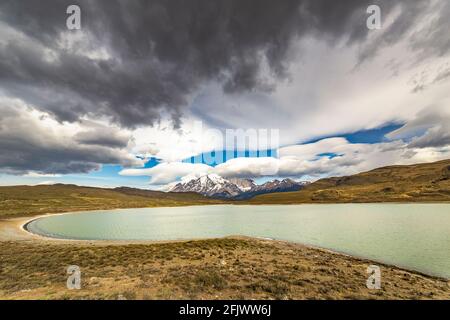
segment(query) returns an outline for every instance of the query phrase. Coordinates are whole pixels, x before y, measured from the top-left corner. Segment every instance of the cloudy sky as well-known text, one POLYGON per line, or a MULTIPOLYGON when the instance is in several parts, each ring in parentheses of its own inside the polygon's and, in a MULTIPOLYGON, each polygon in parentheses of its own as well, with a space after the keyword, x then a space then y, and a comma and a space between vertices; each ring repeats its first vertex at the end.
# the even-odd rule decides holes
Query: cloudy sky
POLYGON ((327 176, 347 175, 386 165, 426 162, 450 158, 450 0, 357 0, 337 1, 315 0, 196 0, 182 1, 160 0, 84 0, 1 0, 0 5, 0 185, 66 183, 111 187, 123 185, 145 188, 162 189, 175 182, 210 173, 216 173, 225 177, 251 177, 261 181, 278 177, 291 177, 298 180, 312 180, 327 176), (263 144, 259 133, 257 142, 233 151, 224 143, 227 131, 238 129, 248 132, 277 132, 276 137, 263 144), (74 4, 81 8, 81 30, 68 30, 66 23, 68 6, 74 4), (367 7, 374 4, 381 8, 381 29, 369 30, 367 7))

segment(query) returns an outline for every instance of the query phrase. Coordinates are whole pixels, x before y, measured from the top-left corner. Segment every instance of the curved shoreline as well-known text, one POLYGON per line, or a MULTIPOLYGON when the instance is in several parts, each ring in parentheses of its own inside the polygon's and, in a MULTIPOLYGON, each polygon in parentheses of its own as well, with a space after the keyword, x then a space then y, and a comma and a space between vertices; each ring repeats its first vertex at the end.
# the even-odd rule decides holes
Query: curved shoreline
MULTIPOLYGON (((450 279, 440 275, 430 273, 426 273, 422 271, 382 261, 383 260, 375 260, 367 257, 349 253, 335 249, 332 249, 311 244, 266 237, 257 237, 242 235, 231 235, 222 237, 200 238, 179 239, 169 240, 147 240, 93 239, 78 239, 62 238, 47 236, 30 231, 27 227, 33 221, 50 216, 87 213, 98 211, 112 211, 110 210, 88 210, 90 211, 67 212, 52 214, 44 214, 28 218, 20 223, 19 227, 21 232, 31 237, 30 240, 39 240, 47 242, 61 243, 74 243, 82 245, 97 245, 101 246, 108 245, 148 244, 180 243, 194 241, 221 239, 229 238, 242 239, 253 239, 261 241, 272 241, 284 244, 305 247, 343 256, 357 259, 363 261, 373 262, 383 266, 396 268, 402 270, 437 279, 448 281, 450 279)), ((127 210, 125 209, 113 209, 116 210, 127 210)), ((129 209, 136 209, 134 208, 126 208, 129 209)))

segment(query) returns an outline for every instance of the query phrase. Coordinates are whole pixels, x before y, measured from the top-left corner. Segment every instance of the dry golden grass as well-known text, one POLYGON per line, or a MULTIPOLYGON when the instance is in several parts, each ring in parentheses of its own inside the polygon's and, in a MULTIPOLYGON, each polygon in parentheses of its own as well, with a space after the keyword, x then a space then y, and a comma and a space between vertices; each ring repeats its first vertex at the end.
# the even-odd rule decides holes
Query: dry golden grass
POLYGON ((445 280, 429 277, 388 266, 380 265, 382 272, 382 290, 370 290, 366 288, 366 269, 372 262, 293 244, 244 238, 228 238, 172 243, 115 245, 98 245, 43 242, 35 243, 21 241, 0 242, 0 298, 5 299, 232 299, 450 299, 449 285, 445 280), (79 265, 82 273, 82 290, 67 290, 66 285, 66 268, 70 265, 79 265))
MULTIPOLYGON (((366 288, 366 268, 371 262, 325 251, 287 243, 240 238, 152 244, 107 245, 29 240, 20 237, 14 241, 0 241, 0 299, 116 299, 120 297, 131 299, 402 299, 450 299, 449 283, 445 280, 422 275, 389 266, 382 266, 382 290, 370 290, 366 288), (82 290, 66 290, 66 267, 74 264, 80 266, 82 271, 82 290)), ((382 168, 348 177, 323 179, 298 192, 263 195, 242 203, 260 204, 269 203, 312 203, 397 201, 402 202, 425 201, 450 201, 450 159, 436 163, 382 168)), ((132 189, 105 189, 58 185, 33 187, 0 187, 0 218, 83 210, 224 203, 193 194, 170 194, 132 189)), ((8 229, 5 237, 15 233, 8 229)))
POLYGON ((438 162, 403 166, 393 166, 385 167, 347 177, 322 179, 297 192, 276 193, 261 195, 246 202, 252 204, 283 204, 306 203, 330 203, 351 202, 355 203, 376 202, 450 202, 450 159, 438 162))
POLYGON ((6 218, 26 216, 47 213, 55 213, 76 211, 124 208, 179 206, 209 204, 221 203, 220 201, 209 199, 197 194, 191 193, 167 193, 154 191, 126 188, 108 189, 85 187, 81 187, 73 185, 53 185, 49 186, 22 186, 0 187, 0 218, 6 218))

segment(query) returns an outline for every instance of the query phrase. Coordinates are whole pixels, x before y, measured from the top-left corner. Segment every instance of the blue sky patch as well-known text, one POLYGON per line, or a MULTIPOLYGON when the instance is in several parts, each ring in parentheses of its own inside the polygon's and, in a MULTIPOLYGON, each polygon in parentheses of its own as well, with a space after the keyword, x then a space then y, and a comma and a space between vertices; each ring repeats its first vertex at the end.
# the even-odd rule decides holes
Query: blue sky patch
POLYGON ((389 124, 378 128, 366 130, 362 130, 351 133, 340 134, 327 136, 323 136, 318 138, 313 139, 301 144, 308 144, 317 142, 324 139, 331 138, 341 137, 347 139, 351 143, 373 144, 383 142, 390 141, 386 136, 387 134, 400 128, 405 124, 389 124))
POLYGON ((316 155, 319 157, 328 157, 330 159, 334 159, 332 158, 343 156, 343 154, 329 153, 323 153, 316 155))
POLYGON ((239 158, 272 157, 277 157, 277 153, 276 150, 267 150, 249 151, 225 150, 217 151, 207 152, 203 153, 183 160, 182 162, 187 163, 200 163, 209 165, 213 167, 217 165, 225 162, 231 159, 239 158))

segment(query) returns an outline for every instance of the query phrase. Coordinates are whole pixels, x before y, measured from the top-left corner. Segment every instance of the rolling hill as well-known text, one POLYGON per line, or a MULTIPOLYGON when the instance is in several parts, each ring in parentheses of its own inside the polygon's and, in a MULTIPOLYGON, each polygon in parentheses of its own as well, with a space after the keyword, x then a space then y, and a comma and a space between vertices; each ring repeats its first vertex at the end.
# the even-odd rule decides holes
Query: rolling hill
POLYGON ((0 218, 26 216, 38 214, 90 210, 124 208, 221 204, 227 203, 234 204, 289 204, 312 203, 335 203, 394 202, 435 202, 450 201, 450 160, 438 161, 440 162, 400 166, 389 166, 350 176, 329 178, 320 180, 305 186, 300 191, 263 194, 247 200, 221 200, 209 198, 194 192, 187 193, 163 192, 122 187, 113 189, 108 189, 59 184, 53 185, 29 186, 14 186, 0 187, 0 218))
POLYGON ((88 187, 84 187, 73 185, 55 184, 57 185, 23 186, 12 186, 0 187, 0 218, 24 216, 38 214, 75 211, 124 208, 197 205, 221 203, 220 201, 207 198, 201 195, 194 193, 168 193, 156 191, 136 189, 123 187, 114 189, 108 189, 88 187))
POLYGON ((388 166, 350 176, 321 179, 296 192, 276 193, 257 196, 246 202, 252 204, 287 204, 302 203, 377 202, 417 202, 450 201, 450 160, 444 160, 439 162, 398 166, 388 166))

